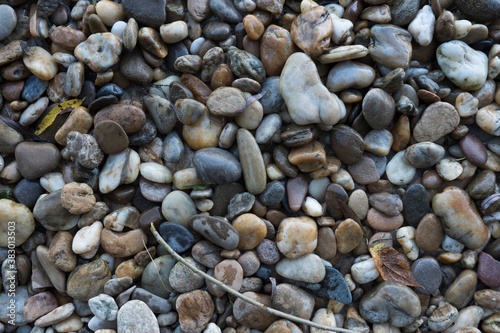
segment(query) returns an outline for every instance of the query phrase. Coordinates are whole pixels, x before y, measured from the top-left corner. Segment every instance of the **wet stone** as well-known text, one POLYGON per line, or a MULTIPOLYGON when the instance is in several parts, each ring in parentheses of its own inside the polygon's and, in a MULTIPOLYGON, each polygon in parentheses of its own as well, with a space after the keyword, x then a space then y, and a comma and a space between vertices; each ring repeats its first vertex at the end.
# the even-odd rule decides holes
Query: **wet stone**
POLYGON ((229 250, 236 248, 239 242, 239 238, 238 231, 230 224, 219 218, 208 216, 196 215, 191 217, 188 224, 196 231, 215 244, 229 250))
POLYGON ((441 276, 441 270, 439 264, 437 260, 433 258, 426 258, 428 257, 418 259, 412 264, 411 269, 414 279, 424 288, 417 287, 417 291, 424 294, 432 294, 436 292, 441 284, 442 277, 441 276))
POLYGON ((184 252, 190 248, 194 245, 195 239, 191 232, 183 226, 173 223, 166 222, 160 225, 159 232, 162 237, 176 252, 180 253, 184 252))
POLYGON ((226 151, 218 148, 205 148, 207 149, 202 149, 196 152, 193 159, 193 163, 195 167, 198 179, 204 184, 227 184, 235 182, 240 178, 242 173, 240 164, 234 156, 226 151))
POLYGON ((403 196, 402 200, 403 202, 403 213, 406 221, 410 226, 416 227, 417 225, 425 215, 431 212, 431 208, 429 202, 427 198, 427 192, 423 185, 415 184, 410 186, 403 196))
POLYGON ((267 184, 265 189, 264 190, 259 196, 260 201, 265 205, 273 205, 278 203, 282 200, 285 195, 285 188, 283 184, 279 181, 274 181, 267 184))

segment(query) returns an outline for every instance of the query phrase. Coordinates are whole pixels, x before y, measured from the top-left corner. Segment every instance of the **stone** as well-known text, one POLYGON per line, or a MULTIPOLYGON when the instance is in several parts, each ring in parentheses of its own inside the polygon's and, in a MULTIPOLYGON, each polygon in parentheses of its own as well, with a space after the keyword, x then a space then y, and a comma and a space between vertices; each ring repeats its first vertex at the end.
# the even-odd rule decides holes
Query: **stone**
POLYGON ((15 302, 14 306, 12 310, 8 309, 5 305, 0 311, 0 319, 3 323, 7 323, 12 320, 16 326, 26 325, 28 322, 26 318, 24 317, 23 306, 26 301, 29 297, 28 292, 28 286, 17 286, 16 291, 14 297, 10 297, 6 291, 0 293, 0 301, 3 304, 8 304, 11 300, 15 302), (15 319, 11 319, 10 315, 11 313, 15 315, 15 319))
POLYGON ((101 245, 104 250, 109 254, 115 257, 119 258, 123 258, 131 256, 136 254, 144 248, 144 245, 147 241, 147 237, 142 229, 138 229, 132 230, 125 232, 115 232, 108 229, 103 229, 101 233, 101 245))
POLYGON ((439 65, 446 77, 461 89, 466 90, 476 90, 484 86, 487 78, 488 68, 487 56, 482 52, 473 49, 465 43, 461 41, 454 40, 449 42, 444 43, 439 46, 436 51, 436 56, 439 65))
POLYGON ((300 328, 290 321, 284 319, 280 319, 271 324, 266 330, 265 333, 274 333, 285 332, 296 333, 300 333, 303 331, 300 328))
POLYGON ((334 153, 342 162, 348 165, 356 163, 361 160, 364 149, 364 143, 363 139, 357 131, 348 126, 344 125, 338 125, 333 127, 331 137, 331 146, 334 153))
POLYGON ((242 17, 240 13, 236 9, 232 1, 222 0, 209 0, 209 7, 213 14, 223 21, 231 24, 235 24, 242 21, 242 17))
POLYGON ((459 145, 468 161, 477 166, 483 166, 486 162, 488 157, 486 149, 484 145, 479 138, 474 135, 469 133, 459 141, 459 145))
POLYGON ((315 171, 319 169, 325 165, 326 161, 326 153, 322 144, 318 141, 314 140, 302 146, 293 148, 288 156, 289 162, 298 167, 300 171, 305 172, 310 172, 315 171))
POLYGON ((195 242, 195 238, 189 230, 182 226, 178 224, 168 222, 160 224, 159 232, 162 237, 176 252, 181 253, 185 251, 190 248, 195 242))
POLYGON ((269 25, 262 36, 260 47, 260 58, 268 76, 275 76, 280 74, 288 58, 293 52, 294 46, 290 32, 283 28, 276 25, 269 25))
MULTIPOLYGON (((272 323, 278 319, 275 315, 269 314, 269 313, 250 304, 238 298, 234 303, 233 310, 233 314, 236 320, 241 324, 247 327, 257 329, 262 331, 267 329, 272 323)), ((265 305, 265 306, 272 307, 272 301, 271 296, 257 293, 253 292, 246 292, 242 294, 253 300, 265 305)))
POLYGON ((423 288, 417 287, 416 291, 428 295, 435 293, 438 290, 442 280, 442 275, 439 263, 436 259, 430 257, 426 257, 417 259, 411 266, 411 270, 414 278, 417 283, 423 288))
POLYGON ((227 52, 230 58, 230 68, 233 73, 238 77, 243 78, 249 78, 253 79, 259 83, 261 83, 265 80, 266 76, 265 68, 260 60, 256 56, 251 53, 244 50, 241 50, 233 46, 231 46, 227 52))
POLYGON ((77 260, 77 256, 73 253, 72 248, 73 236, 68 232, 63 231, 59 231, 53 238, 48 251, 49 259, 57 268, 65 272, 71 272, 76 266, 77 260))
POLYGON ((60 322, 68 318, 72 315, 75 310, 75 306, 71 303, 67 303, 58 307, 47 314, 43 316, 38 319, 34 323, 36 327, 46 327, 60 322))
POLYGON ((477 285, 477 273, 469 269, 466 269, 458 276, 448 288, 444 296, 446 301, 460 310, 466 306, 472 299, 477 285))
POLYGON ((395 105, 394 100, 388 93, 381 89, 377 88, 373 88, 364 96, 362 107, 362 111, 364 118, 369 125, 374 129, 382 130, 386 128, 392 120, 394 116, 396 109, 395 105))
POLYGON ((208 324, 214 312, 214 305, 209 293, 201 290, 194 290, 194 291, 180 295, 176 301, 176 309, 179 315, 179 323, 182 331, 198 333, 202 332, 208 324))
POLYGON ((267 233, 267 228, 265 223, 259 217, 254 214, 247 213, 240 216, 233 221, 232 225, 237 232, 239 236, 239 242, 237 248, 243 250, 249 250, 253 249, 266 237, 267 233))
POLYGON ((112 321, 116 320, 118 312, 118 307, 113 297, 105 294, 101 294, 90 299, 89 298, 88 304, 93 314, 97 317, 102 320, 112 321))
POLYGON ((345 61, 337 64, 329 71, 326 86, 332 92, 337 93, 350 88, 361 89, 369 87, 375 79, 375 70, 371 67, 362 63, 351 61, 345 61))
POLYGON ((416 227, 417 225, 426 214, 431 213, 431 209, 429 201, 427 198, 427 192, 425 188, 420 184, 412 184, 407 190, 402 199, 403 203, 403 212, 406 222, 411 226, 416 227))
MULTIPOLYGON (((174 266, 171 270, 169 276, 169 282, 172 287, 176 292, 183 293, 192 291, 199 288, 203 287, 205 282, 203 277, 190 269, 182 263, 178 262, 174 266)), ((200 264, 190 257, 185 257, 186 261, 192 265, 203 271, 206 269, 200 264)))
POLYGON ((473 4, 463 0, 459 0, 455 3, 461 13, 465 14, 467 17, 475 21, 483 23, 484 22, 489 22, 495 20, 500 12, 500 6, 496 1, 482 0, 477 2, 473 4))
POLYGON ((321 82, 315 65, 310 57, 304 53, 298 52, 291 55, 287 60, 280 76, 279 87, 280 92, 286 104, 291 118, 296 124, 303 125, 319 123, 327 126, 336 124, 345 114, 345 107, 342 101, 328 91, 328 90, 321 82))
POLYGON ((435 16, 430 5, 425 5, 419 10, 417 14, 408 27, 408 30, 412 35, 417 43, 422 46, 428 46, 432 41, 434 33, 435 20, 435 16))
POLYGON ((432 207, 435 214, 440 217, 445 231, 448 236, 459 241, 471 249, 478 249, 487 241, 489 232, 486 226, 483 222, 473 204, 468 194, 463 189, 451 186, 444 189, 443 192, 434 196, 432 202, 432 207))
POLYGON ((23 308, 24 316, 27 322, 33 322, 33 321, 57 308, 58 306, 57 300, 53 294, 49 292, 41 292, 30 297, 26 299, 23 308))
POLYGON ((437 331, 442 331, 449 327, 454 323, 458 316, 458 310, 452 305, 446 302, 440 303, 438 308, 434 310, 432 314, 429 318, 428 324, 430 329, 437 331))
POLYGON ((290 31, 292 39, 297 46, 308 55, 311 57, 316 57, 322 54, 330 44, 330 38, 333 28, 333 23, 326 8, 322 6, 315 6, 301 13, 292 23, 290 31))
POLYGON ((239 148, 240 162, 246 187, 249 193, 258 194, 265 190, 267 176, 261 152, 253 135, 247 129, 239 129, 237 133, 237 144, 239 148))
POLYGON ((356 248, 360 244, 363 239, 363 231, 358 223, 351 219, 347 219, 342 221, 335 230, 335 238, 337 242, 337 251, 343 254, 348 253, 356 248))
POLYGON ((47 143, 23 142, 16 146, 15 152, 17 167, 23 177, 29 180, 33 180, 39 178, 54 169, 58 165, 61 158, 59 151, 53 144, 47 143))
POLYGON ((102 162, 104 158, 104 154, 100 148, 98 143, 94 137, 90 135, 86 134, 82 134, 76 131, 72 131, 67 135, 66 140, 66 146, 68 150, 69 155, 77 161, 82 166, 89 169, 93 169, 99 166, 102 162))
MULTIPOLYGON (((411 41, 412 37, 409 32, 397 26, 393 25, 377 24, 370 31, 373 42, 368 48, 371 56, 375 61, 381 65, 391 68, 401 68, 405 69, 409 68, 412 51, 411 41)), ((390 16, 397 17, 397 14, 393 12, 390 16)), ((402 0, 398 2, 406 2, 402 0)))
POLYGON ((237 230, 232 225, 220 218, 211 216, 195 215, 189 219, 188 224, 196 231, 215 244, 229 250, 236 248, 239 242, 239 235, 237 230))
POLYGON ((404 327, 411 324, 420 314, 421 308, 420 301, 416 293, 407 286, 393 282, 386 281, 379 284, 362 298, 359 307, 360 314, 366 320, 372 323, 384 323, 388 322, 395 327, 404 327))
POLYGON ((119 310, 117 316, 117 331, 128 333, 136 332, 139 330, 145 330, 152 333, 159 333, 160 329, 158 323, 154 314, 144 302, 139 300, 130 300, 123 305, 119 310))
POLYGON ((345 279, 340 272, 336 269, 332 267, 325 267, 326 271, 325 278, 320 283, 320 289, 310 289, 311 293, 316 296, 326 298, 345 304, 350 304, 352 301, 352 296, 348 284, 345 279))
POLYGON ((101 230, 102 232, 103 226, 100 221, 95 221, 91 225, 82 227, 75 235, 73 240, 72 247, 73 252, 85 258, 92 258, 96 254, 100 244, 101 230))
POLYGON ((184 192, 177 190, 169 193, 165 198, 162 203, 162 212, 165 217, 167 221, 177 223, 181 225, 186 227, 190 217, 196 214, 196 208, 192 199, 184 192))
POLYGON ((301 257, 292 259, 285 258, 276 264, 276 272, 283 277, 294 280, 310 283, 318 283, 322 281, 326 274, 325 266, 324 266, 320 257, 314 254, 308 254, 301 257))
POLYGON ((314 297, 304 290, 296 286, 287 283, 283 283, 278 285, 273 293, 272 300, 273 309, 274 308, 278 310, 307 320, 311 318, 314 308, 315 302, 314 297))
POLYGON ((89 212, 93 206, 96 202, 96 199, 94 195, 91 187, 86 184, 73 182, 63 186, 60 193, 61 197, 61 205, 66 209, 72 214, 79 215, 89 212))
POLYGON ((146 122, 146 119, 144 111, 138 107, 134 105, 128 104, 115 104, 110 106, 109 106, 102 109, 95 115, 94 120, 94 125, 96 125, 100 122, 106 120, 111 120, 119 124, 127 134, 131 134, 137 132, 142 129, 146 122))
POLYGON ((120 153, 115 155, 109 155, 99 175, 99 191, 104 194, 109 193, 116 189, 120 185, 125 184, 129 184, 136 180, 139 173, 140 163, 140 158, 138 153, 128 147, 127 149, 120 153))
POLYGON ((479 255, 477 272, 479 280, 491 288, 496 288, 500 287, 500 279, 498 278, 500 270, 500 262, 496 260, 490 255, 482 251, 479 255))
POLYGON ((135 288, 131 295, 131 299, 143 301, 154 313, 169 313, 172 308, 168 300, 155 295, 144 289, 140 288, 135 288))
POLYGON ((28 239, 35 229, 35 221, 32 213, 29 208, 23 205, 7 199, 0 199, 0 246, 7 248, 9 244, 9 232, 15 231, 15 236, 14 243, 16 247, 21 245, 28 239))
POLYGON ((33 214, 37 221, 41 223, 43 227, 51 231, 68 230, 74 227, 78 222, 80 216, 72 214, 61 205, 61 196, 60 191, 56 191, 42 197, 38 200, 33 209, 33 214))
POLYGON ((348 172, 352 177, 358 184, 365 185, 377 182, 381 178, 377 170, 375 163, 371 158, 363 156, 359 161, 355 163, 348 166, 348 172))
POLYGON ((276 238, 277 246, 280 252, 288 258, 297 258, 313 252, 317 245, 318 231, 316 223, 313 219, 304 216, 302 217, 296 217, 286 218, 280 223, 276 238))
POLYGON ((81 43, 74 49, 74 56, 91 68, 91 70, 95 72, 104 72, 117 63, 122 51, 122 42, 115 34, 104 32, 106 33, 96 33, 89 36, 86 41, 81 43))
POLYGON ((171 270, 174 266, 177 261, 169 255, 163 255, 155 259, 146 266, 143 272, 141 279, 141 286, 148 291, 158 296, 165 298, 169 296, 172 289, 169 282, 168 278, 171 270), (158 280, 158 273, 163 278, 158 280))
POLYGON ((233 155, 226 151, 219 148, 205 148, 196 152, 193 159, 193 163, 196 170, 197 176, 203 184, 228 184, 237 181, 241 176, 241 166, 238 160, 233 155))
POLYGON ((435 214, 429 213, 422 218, 418 224, 415 235, 415 240, 418 247, 422 250, 427 252, 431 252, 436 250, 442 243, 444 239, 444 232, 439 219, 435 214))
POLYGON ((215 266, 214 273, 214 277, 234 290, 239 291, 241 288, 244 274, 242 266, 240 265, 238 261, 231 259, 227 259, 222 261, 215 266))
POLYGON ((52 59, 51 54, 44 49, 38 46, 34 46, 29 49, 31 53, 23 55, 23 62, 26 67, 39 79, 44 81, 48 81, 55 77, 57 73, 57 65, 52 59))
POLYGON ((391 14, 393 24, 402 27, 408 25, 413 19, 417 14, 419 9, 419 5, 409 0, 397 0, 389 3, 391 14))
POLYGON ((105 283, 111 278, 111 272, 107 263, 103 259, 98 259, 90 263, 81 265, 80 265, 69 275, 67 283, 67 293, 76 300, 87 301, 91 298, 103 293, 105 283))
POLYGON ((0 4, 0 19, 3 23, 2 27, 0 29, 0 41, 1 41, 7 38, 14 30, 16 26, 17 22, 17 17, 15 12, 13 8, 10 6, 6 4, 2 4, 1 6, 0 4))
POLYGON ((128 147, 129 141, 126 133, 121 126, 117 122, 110 120, 102 120, 94 126, 94 134, 97 141, 99 145, 103 152, 107 154, 112 155, 118 154, 122 152, 128 147))
POLYGON ((120 73, 123 74, 124 78, 137 84, 143 85, 150 84, 153 80, 153 70, 150 66, 146 61, 140 51, 136 49, 134 51, 127 53, 121 57, 119 67, 120 65, 120 73))

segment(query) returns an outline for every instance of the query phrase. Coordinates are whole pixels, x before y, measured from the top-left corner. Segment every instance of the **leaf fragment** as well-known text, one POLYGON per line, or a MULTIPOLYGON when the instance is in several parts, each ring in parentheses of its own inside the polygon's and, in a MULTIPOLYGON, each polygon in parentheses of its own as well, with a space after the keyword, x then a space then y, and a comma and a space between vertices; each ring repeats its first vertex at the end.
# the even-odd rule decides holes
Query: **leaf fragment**
POLYGON ((409 286, 413 286, 423 288, 414 278, 410 268, 403 258, 401 253, 400 253, 394 248, 383 243, 380 243, 368 248, 374 260, 376 266, 382 278, 387 281, 391 281, 403 284, 409 286))
POLYGON ((72 99, 74 100, 69 100, 60 104, 49 112, 42 120, 38 126, 36 131, 35 132, 36 135, 39 135, 43 133, 55 120, 58 115, 65 110, 69 108, 73 108, 73 109, 79 106, 83 103, 83 100, 79 99, 72 99))

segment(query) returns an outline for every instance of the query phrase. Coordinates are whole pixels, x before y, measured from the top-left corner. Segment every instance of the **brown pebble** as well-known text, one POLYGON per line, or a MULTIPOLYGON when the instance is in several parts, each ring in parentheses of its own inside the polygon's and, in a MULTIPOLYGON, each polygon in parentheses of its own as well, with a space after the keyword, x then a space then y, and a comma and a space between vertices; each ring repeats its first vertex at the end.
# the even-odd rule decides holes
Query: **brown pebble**
POLYGON ((120 125, 114 121, 110 120, 103 120, 95 125, 94 130, 94 134, 99 145, 103 151, 107 154, 112 155, 117 154, 123 151, 128 147, 129 141, 128 137, 126 133, 120 125))
POLYGON ((73 182, 63 186, 61 190, 61 205, 66 209, 72 214, 78 215, 86 213, 90 211, 96 201, 92 188, 86 184, 73 182))

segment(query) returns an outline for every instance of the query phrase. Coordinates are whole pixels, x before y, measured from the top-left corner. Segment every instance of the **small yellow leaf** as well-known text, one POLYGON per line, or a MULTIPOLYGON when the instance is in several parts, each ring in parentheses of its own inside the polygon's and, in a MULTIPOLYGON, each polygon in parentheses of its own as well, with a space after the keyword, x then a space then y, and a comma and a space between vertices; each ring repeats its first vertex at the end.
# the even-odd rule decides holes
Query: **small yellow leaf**
POLYGON ((39 135, 45 131, 55 120, 58 115, 64 110, 68 108, 75 108, 81 105, 83 101, 83 100, 78 99, 74 99, 61 103, 47 114, 43 119, 38 126, 36 131, 35 132, 36 135, 39 135))

